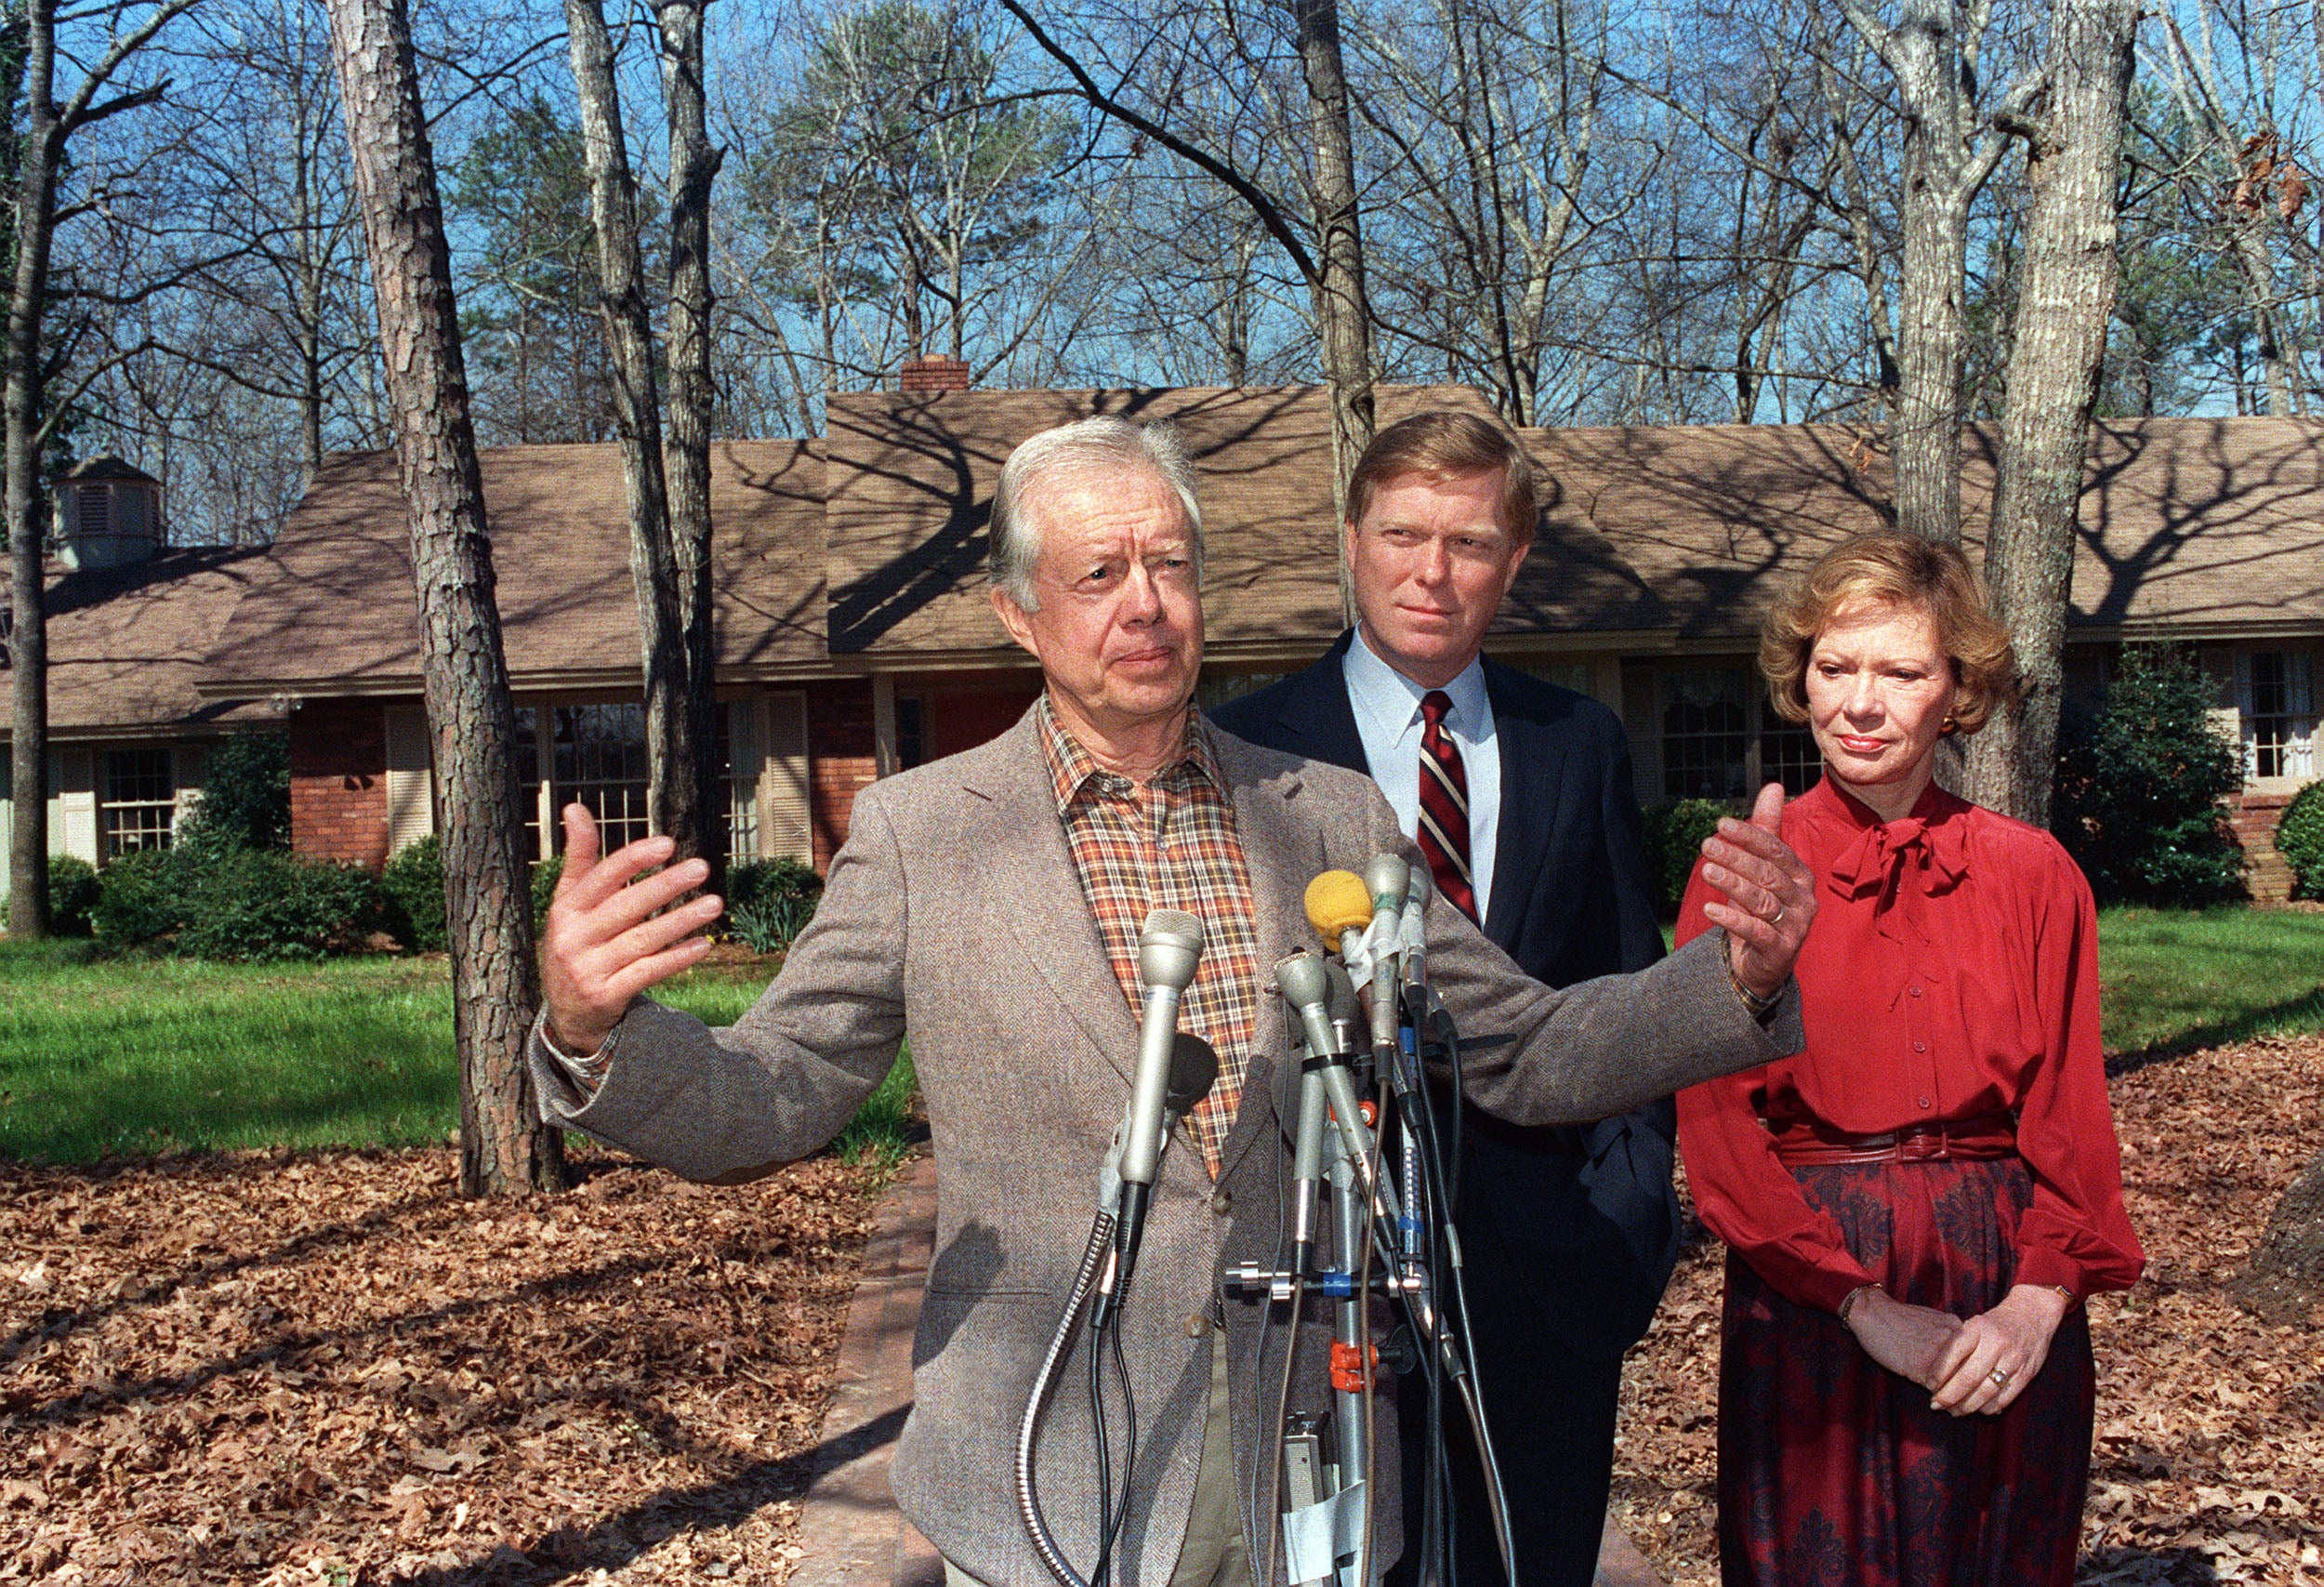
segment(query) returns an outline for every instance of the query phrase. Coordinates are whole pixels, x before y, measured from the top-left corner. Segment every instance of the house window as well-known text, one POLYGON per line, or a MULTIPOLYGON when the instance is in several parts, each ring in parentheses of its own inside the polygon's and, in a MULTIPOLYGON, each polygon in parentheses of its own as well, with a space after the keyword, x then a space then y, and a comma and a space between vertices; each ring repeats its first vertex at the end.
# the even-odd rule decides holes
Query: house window
POLYGON ((1664 670, 1658 679, 1664 798, 1673 800, 1694 798, 1725 800, 1747 798, 1750 788, 1750 722, 1753 683, 1751 670, 1741 666, 1664 670))
POLYGON ((1780 782, 1788 797, 1796 797, 1814 786, 1822 774, 1822 760, 1812 734, 1804 723, 1795 724, 1781 717, 1762 693, 1753 702, 1763 723, 1759 737, 1759 764, 1753 786, 1771 781, 1780 782))
POLYGON ((2313 774, 2312 745, 2315 724, 2309 655, 2304 652, 2255 652, 2247 656, 2248 684, 2244 705, 2245 774, 2251 779, 2307 778, 2313 774))
POLYGON ((895 703, 895 758, 898 770, 908 770, 924 764, 929 760, 926 731, 926 702, 919 696, 899 696, 895 703))
POLYGON ((103 800, 99 813, 103 857, 108 860, 137 851, 170 848, 178 803, 171 751, 165 747, 107 751, 104 760, 103 800))
POLYGON ((650 835, 644 710, 641 703, 554 707, 550 745, 558 806, 576 800, 589 810, 597 822, 604 853, 650 835))

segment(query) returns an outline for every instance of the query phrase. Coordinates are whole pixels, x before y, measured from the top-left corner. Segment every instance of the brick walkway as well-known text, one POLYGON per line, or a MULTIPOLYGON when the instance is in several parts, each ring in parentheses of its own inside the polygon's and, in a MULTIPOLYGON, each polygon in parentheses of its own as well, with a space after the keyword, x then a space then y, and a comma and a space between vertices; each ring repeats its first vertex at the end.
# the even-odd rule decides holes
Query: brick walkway
MULTIPOLYGON (((931 1546, 895 1511, 887 1478, 893 1447, 910 1406, 913 1332, 933 1243, 935 1177, 932 1157, 918 1157, 881 1198, 851 1309, 835 1376, 836 1387, 824 1427, 821 1465, 802 1502, 796 1542, 804 1552, 794 1569, 791 1587, 942 1587, 942 1566, 931 1546)), ((1609 1523, 1602 1547, 1595 1587, 1663 1587, 1663 1580, 1620 1531, 1609 1523)))

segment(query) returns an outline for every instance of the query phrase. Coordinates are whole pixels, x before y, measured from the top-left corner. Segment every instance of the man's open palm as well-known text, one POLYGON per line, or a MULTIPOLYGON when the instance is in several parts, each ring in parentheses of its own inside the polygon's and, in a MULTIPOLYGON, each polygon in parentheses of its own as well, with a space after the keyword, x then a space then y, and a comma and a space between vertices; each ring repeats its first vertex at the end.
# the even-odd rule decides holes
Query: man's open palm
POLYGON ((668 837, 647 837, 602 857, 597 825, 583 804, 563 806, 566 857, 548 911, 540 948, 542 983, 550 1035, 575 1057, 596 1053, 636 996, 698 961, 707 950, 707 939, 700 934, 720 917, 724 901, 708 893, 673 908, 672 903, 707 879, 708 866, 700 859, 689 859, 645 877, 640 874, 669 860, 675 846, 668 837))

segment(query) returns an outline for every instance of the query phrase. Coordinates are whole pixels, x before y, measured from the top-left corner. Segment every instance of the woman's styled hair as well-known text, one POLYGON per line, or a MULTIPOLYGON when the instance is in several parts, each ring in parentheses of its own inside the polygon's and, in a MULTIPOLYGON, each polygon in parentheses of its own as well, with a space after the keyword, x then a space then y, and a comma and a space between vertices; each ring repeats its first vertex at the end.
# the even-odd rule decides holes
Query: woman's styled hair
POLYGON ((1930 614, 1960 689, 1949 721, 1962 734, 1974 734, 1985 724, 1995 708, 2017 696, 2019 673, 2008 633, 1990 615, 1983 583, 1958 548, 1898 532, 1882 532, 1856 536, 1829 550, 1809 567, 1763 621, 1759 659, 1775 708, 1789 721, 1802 723, 1809 718, 1804 683, 1809 656, 1817 637, 1841 610, 1870 602, 1916 608, 1930 614))

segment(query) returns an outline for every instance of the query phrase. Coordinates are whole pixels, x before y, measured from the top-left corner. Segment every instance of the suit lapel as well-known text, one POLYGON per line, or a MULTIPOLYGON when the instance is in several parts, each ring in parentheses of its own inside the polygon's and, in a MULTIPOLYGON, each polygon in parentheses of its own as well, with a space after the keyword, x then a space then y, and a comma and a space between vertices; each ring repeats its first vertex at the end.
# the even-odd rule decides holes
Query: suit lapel
POLYGON ((1369 774, 1369 767, 1344 682, 1343 660, 1354 633, 1348 629, 1318 662, 1292 680, 1276 715, 1287 736, 1298 741, 1297 753, 1369 774))
POLYGON ((1546 864, 1546 852, 1565 751, 1552 731, 1521 712, 1499 676, 1499 665, 1487 660, 1486 676, 1499 754, 1500 794, 1494 853, 1491 898, 1485 928, 1488 939, 1505 947, 1512 943, 1546 864))
POLYGON ((1138 1030, 1091 915, 1082 902, 1081 886, 1056 809, 1054 791, 1030 713, 1001 744, 998 757, 984 758, 962 778, 966 790, 994 805, 994 831, 1015 840, 992 846, 985 893, 988 913, 998 918, 1028 964, 1118 1074, 1128 1081, 1135 1064, 1138 1030))
MULTIPOLYGON (((1261 991, 1251 1049, 1254 1060, 1279 1061, 1287 1048, 1285 1012, 1273 982, 1273 965, 1281 958, 1312 942, 1304 925, 1304 893, 1309 881, 1328 865, 1320 825, 1297 819, 1297 802, 1303 794, 1303 782, 1296 771, 1263 776, 1254 772, 1236 741, 1221 739, 1221 760, 1229 783, 1252 895, 1261 991)), ((1221 1180, 1231 1171, 1255 1141, 1272 1136, 1277 1124, 1265 1068, 1254 1061, 1236 1118, 1222 1149, 1221 1180)))

